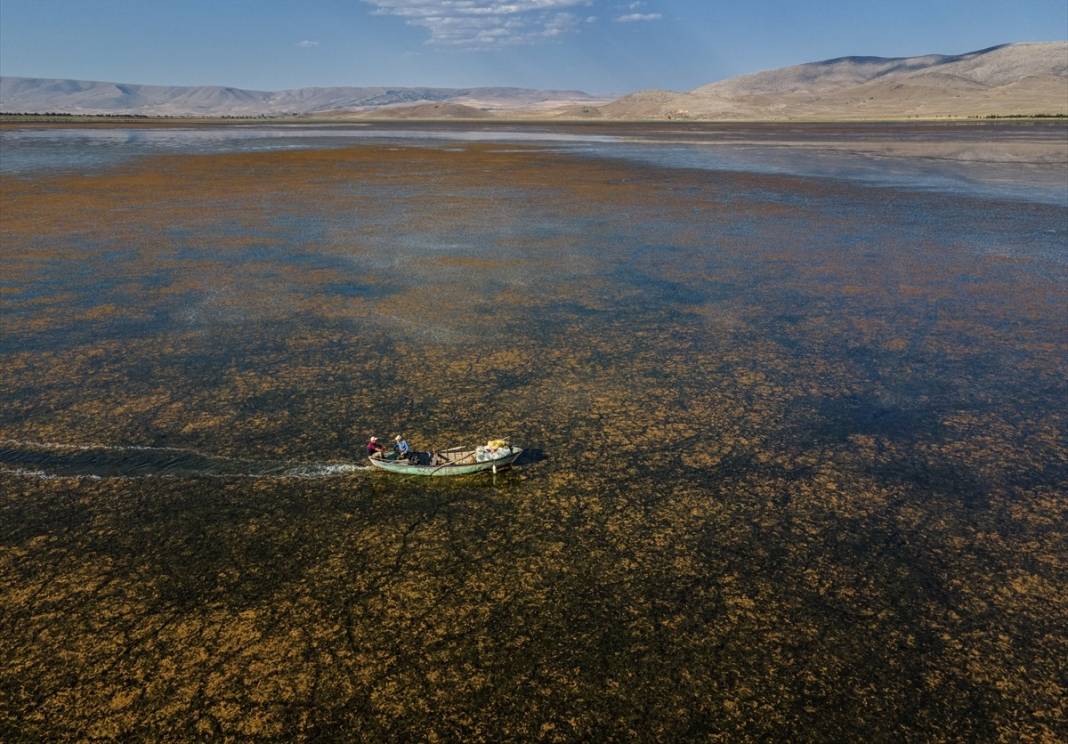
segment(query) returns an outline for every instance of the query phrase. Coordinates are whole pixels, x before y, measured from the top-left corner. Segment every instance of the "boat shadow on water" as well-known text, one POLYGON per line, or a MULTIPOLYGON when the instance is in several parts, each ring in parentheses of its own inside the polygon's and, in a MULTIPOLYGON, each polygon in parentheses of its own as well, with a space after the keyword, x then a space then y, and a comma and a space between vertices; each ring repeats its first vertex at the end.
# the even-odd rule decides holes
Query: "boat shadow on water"
POLYGON ((548 455, 542 449, 532 448, 525 448, 520 456, 514 461, 513 466, 526 466, 541 462, 549 459, 548 455))

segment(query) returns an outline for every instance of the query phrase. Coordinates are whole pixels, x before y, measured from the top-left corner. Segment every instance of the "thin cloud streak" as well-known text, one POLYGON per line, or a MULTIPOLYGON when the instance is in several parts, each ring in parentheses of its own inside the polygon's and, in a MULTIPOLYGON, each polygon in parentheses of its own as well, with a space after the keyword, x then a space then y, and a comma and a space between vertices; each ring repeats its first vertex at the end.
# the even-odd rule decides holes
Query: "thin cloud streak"
POLYGON ((658 13, 632 13, 616 17, 615 21, 620 23, 641 22, 646 22, 658 20, 662 19, 662 14, 658 13))
POLYGON ((396 16, 404 19, 410 25, 425 29, 430 35, 427 43, 432 45, 482 49, 529 43, 556 37, 576 31, 582 20, 568 9, 591 5, 591 0, 362 0, 375 8, 374 14, 396 16))
POLYGON ((320 46, 320 41, 308 40, 302 40, 298 42, 297 41, 296 46, 302 48, 311 48, 320 46))

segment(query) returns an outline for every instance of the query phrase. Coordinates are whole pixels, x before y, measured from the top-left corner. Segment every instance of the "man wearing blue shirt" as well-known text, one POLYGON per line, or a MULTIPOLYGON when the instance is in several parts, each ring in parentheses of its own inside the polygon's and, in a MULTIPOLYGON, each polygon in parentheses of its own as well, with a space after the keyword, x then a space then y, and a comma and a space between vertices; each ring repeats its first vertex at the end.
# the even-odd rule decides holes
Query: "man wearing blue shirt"
POLYGON ((397 452, 399 460, 405 458, 410 454, 410 448, 408 444, 399 433, 395 438, 395 443, 394 448, 397 452))

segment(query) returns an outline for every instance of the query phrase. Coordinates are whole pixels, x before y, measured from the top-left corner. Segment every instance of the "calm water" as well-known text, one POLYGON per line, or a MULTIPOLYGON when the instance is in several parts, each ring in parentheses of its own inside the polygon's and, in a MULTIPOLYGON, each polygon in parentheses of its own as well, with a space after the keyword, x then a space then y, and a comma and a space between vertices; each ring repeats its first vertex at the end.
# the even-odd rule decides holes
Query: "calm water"
MULTIPOLYGON (((3 332, 0 338, 0 655, 5 741, 120 736, 135 738, 458 739, 790 740, 802 729, 813 739, 1054 739, 1060 734, 1061 660, 1067 655, 1068 355, 1068 203, 1053 181, 1060 171, 804 151, 775 142, 815 134, 772 128, 717 130, 711 145, 702 130, 525 129, 205 128, 0 131, 0 244, 3 332), (419 448, 508 436, 530 450, 518 468, 498 476, 429 483, 369 472, 358 457, 367 436, 402 432, 419 448)), ((931 140, 943 130, 856 128, 842 137, 931 140)))
MULTIPOLYGON (((670 167, 796 175, 851 180, 873 185, 1044 202, 1068 206, 1068 134, 1059 123, 1041 127, 1046 138, 1061 140, 1061 163, 958 161, 946 158, 891 157, 793 147, 779 143, 768 132, 739 142, 743 127, 705 134, 703 139, 684 132, 636 131, 619 134, 503 126, 476 128, 443 125, 409 129, 402 126, 344 126, 318 127, 305 125, 89 129, 85 128, 29 128, 0 131, 0 172, 9 174, 105 167, 135 158, 162 153, 210 153, 339 147, 368 142, 403 144, 447 141, 517 143, 547 145, 559 151, 597 157, 616 157, 670 167)), ((822 140, 821 133, 784 127, 774 134, 786 140, 822 140)), ((831 138, 843 142, 866 140, 864 126, 831 138)), ((1028 138, 1033 132, 1012 131, 989 138, 1010 141, 1028 138)), ((944 139, 945 133, 924 141, 944 139)), ((965 139, 976 136, 965 129, 965 139)))

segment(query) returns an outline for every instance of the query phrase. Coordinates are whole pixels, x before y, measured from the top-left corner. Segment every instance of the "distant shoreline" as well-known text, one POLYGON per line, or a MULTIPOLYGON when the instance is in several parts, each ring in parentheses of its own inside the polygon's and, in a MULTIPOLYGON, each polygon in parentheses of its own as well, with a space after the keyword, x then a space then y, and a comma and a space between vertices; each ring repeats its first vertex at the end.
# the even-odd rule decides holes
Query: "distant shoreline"
POLYGON ((367 126, 407 124, 539 125, 596 126, 657 125, 675 126, 696 125, 768 125, 841 124, 966 123, 1004 121, 1039 121, 1056 120, 1068 122, 1068 114, 1001 114, 958 116, 912 116, 865 118, 822 118, 818 117, 763 119, 646 118, 539 117, 533 116, 503 117, 404 117, 390 118, 377 115, 372 117, 310 116, 169 116, 109 114, 25 113, 0 113, 0 125, 61 125, 82 124, 111 126, 132 124, 141 126, 244 125, 271 125, 282 124, 367 126))
MULTIPOLYGON (((681 146, 786 148, 854 154, 870 158, 901 158, 1063 168, 1068 163, 1067 116, 866 120, 813 120, 731 121, 600 119, 388 119, 358 120, 307 117, 263 118, 157 117, 13 115, 0 115, 0 132, 58 129, 106 130, 119 128, 153 130, 232 127, 273 127, 283 135, 287 128, 323 128, 358 138, 363 131, 379 136, 414 131, 447 137, 450 132, 501 134, 517 133, 536 137, 538 133, 609 137, 617 141, 681 146)), ((375 137, 367 137, 367 144, 376 142, 375 137)))

